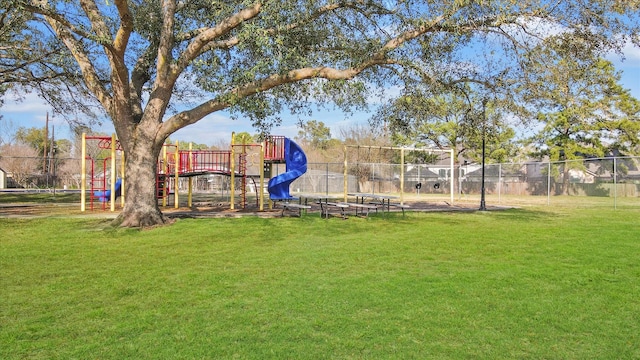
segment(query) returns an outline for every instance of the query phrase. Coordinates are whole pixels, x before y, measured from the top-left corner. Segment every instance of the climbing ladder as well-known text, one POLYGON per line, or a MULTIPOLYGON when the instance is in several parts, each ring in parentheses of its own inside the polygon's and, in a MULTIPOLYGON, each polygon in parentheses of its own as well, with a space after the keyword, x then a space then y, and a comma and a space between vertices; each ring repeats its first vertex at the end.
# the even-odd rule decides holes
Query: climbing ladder
POLYGON ((156 197, 163 200, 163 205, 166 205, 166 200, 171 192, 172 175, 175 173, 176 165, 176 160, 178 152, 176 145, 165 144, 163 150, 162 157, 158 160, 156 176, 156 197))
POLYGON ((241 182, 240 193, 240 204, 242 208, 246 208, 247 198, 247 193, 246 189, 247 181, 246 182, 247 176, 247 155, 243 146, 243 151, 239 155, 239 162, 238 171, 240 178, 241 182))
POLYGON ((106 186, 105 176, 103 172, 102 177, 96 176, 95 169, 95 161, 92 157, 88 156, 84 159, 90 161, 90 172, 89 183, 90 187, 89 198, 89 206, 90 210, 94 210, 94 202, 98 197, 94 195, 96 191, 102 191, 106 186))

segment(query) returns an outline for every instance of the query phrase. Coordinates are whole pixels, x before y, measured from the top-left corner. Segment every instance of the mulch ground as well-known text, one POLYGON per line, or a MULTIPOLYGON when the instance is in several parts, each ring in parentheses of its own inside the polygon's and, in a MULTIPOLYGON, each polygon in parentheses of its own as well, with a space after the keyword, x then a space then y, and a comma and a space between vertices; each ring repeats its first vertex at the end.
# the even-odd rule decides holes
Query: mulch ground
MULTIPOLYGON (((8 218, 43 217, 90 217, 115 218, 121 209, 117 207, 115 212, 111 212, 108 207, 104 210, 101 204, 96 206, 92 210, 88 207, 86 212, 80 212, 80 204, 0 204, 0 217, 8 218)), ((228 203, 214 203, 200 202, 191 207, 161 207, 161 211, 170 218, 204 218, 227 217, 255 216, 266 217, 278 217, 283 215, 282 208, 276 204, 275 208, 259 211, 255 205, 244 208, 231 210, 228 203)), ((445 201, 410 201, 404 203, 411 207, 405 211, 419 211, 423 212, 444 211, 471 211, 478 210, 479 204, 466 202, 456 202, 452 204, 445 201)), ((297 216, 298 211, 285 211, 283 216, 297 216)), ((306 213, 319 213, 319 208, 314 207, 306 213)), ((504 209, 504 207, 488 207, 488 210, 497 210, 504 209)), ((401 212, 399 209, 391 210, 401 212)))

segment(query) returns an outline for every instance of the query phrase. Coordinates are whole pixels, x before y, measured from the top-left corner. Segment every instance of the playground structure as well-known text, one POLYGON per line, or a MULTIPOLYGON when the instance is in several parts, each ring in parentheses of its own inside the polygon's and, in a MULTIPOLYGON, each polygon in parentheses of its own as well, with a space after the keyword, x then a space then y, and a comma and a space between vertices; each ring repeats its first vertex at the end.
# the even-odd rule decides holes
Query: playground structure
MULTIPOLYGON (((236 190, 239 194, 239 205, 244 209, 247 205, 247 189, 251 182, 257 196, 257 205, 260 210, 264 210, 264 201, 265 175, 270 178, 267 189, 271 200, 290 200, 289 187, 292 182, 306 172, 307 161, 304 152, 296 143, 283 136, 268 135, 266 140, 259 144, 235 144, 233 133, 230 150, 193 150, 191 143, 188 150, 179 150, 179 144, 165 144, 158 162, 156 177, 156 192, 158 200, 162 202, 162 206, 167 206, 169 196, 173 195, 175 208, 179 208, 179 178, 188 178, 188 206, 192 207, 193 178, 200 175, 213 174, 230 176, 230 210, 235 208, 236 190), (283 163, 287 166, 285 172, 271 178, 271 165, 283 163), (240 186, 236 189, 236 179, 239 179, 240 186), (260 184, 255 184, 258 177, 260 184)), ((115 200, 119 196, 124 207, 124 153, 114 135, 110 137, 100 136, 87 136, 83 133, 82 148, 83 164, 81 186, 81 212, 86 210, 86 196, 88 192, 90 209, 94 209, 94 202, 100 201, 104 210, 108 201, 110 204, 110 211, 115 211, 115 200), (98 149, 104 151, 110 150, 109 156, 104 155, 99 158, 87 155, 87 140, 96 140, 98 149), (119 153, 122 171, 117 179, 116 158, 119 153), (96 162, 102 162, 102 171, 96 171, 96 162), (87 162, 89 163, 90 177, 87 181, 87 162), (87 183, 91 186, 87 192, 87 183)))
MULTIPOLYGON (((294 142, 283 136, 270 135, 260 144, 235 144, 233 134, 229 150, 194 150, 191 143, 188 149, 179 149, 179 143, 165 144, 157 163, 156 186, 157 199, 164 206, 169 206, 169 198, 172 194, 174 207, 179 209, 180 199, 180 188, 185 186, 184 179, 188 180, 187 207, 193 207, 193 179, 203 175, 219 175, 229 178, 229 207, 233 210, 238 205, 243 209, 247 207, 249 189, 254 190, 256 195, 256 205, 260 211, 264 210, 264 196, 267 189, 270 201, 288 201, 294 199, 290 192, 291 184, 307 173, 307 158, 302 149, 294 142), (278 164, 285 164, 285 171, 280 173, 278 164)), ((349 192, 386 193, 399 193, 400 204, 404 204, 405 182, 405 168, 409 169, 412 165, 405 166, 405 154, 409 152, 435 153, 449 155, 440 168, 449 185, 449 201, 453 204, 454 184, 452 180, 454 165, 453 150, 348 145, 344 145, 343 192, 345 203, 349 192), (381 168, 379 161, 384 157, 389 159, 389 153, 398 164, 381 168), (385 152, 385 156, 360 158, 360 150, 367 151, 371 155, 372 151, 385 152), (347 149, 357 149, 357 156, 352 152, 347 149), (379 186, 383 183, 388 185, 385 189, 379 186), (399 172, 392 169, 399 165, 399 172)), ((125 204, 124 191, 126 185, 124 173, 125 154, 115 136, 87 136, 83 134, 83 156, 81 210, 85 212, 88 193, 89 206, 93 211, 95 202, 101 203, 104 211, 108 202, 110 211, 115 211, 116 200, 119 196, 121 207, 125 204), (88 155, 87 141, 98 141, 92 154, 88 155)), ((419 172, 408 179, 417 182, 427 177, 419 172)), ((440 188, 440 176, 435 184, 440 188)))
POLYGON ((239 196, 239 205, 245 209, 247 205, 247 190, 251 182, 257 196, 257 205, 260 210, 264 210, 264 199, 265 177, 271 177, 271 164, 285 163, 287 168, 285 172, 270 179, 268 189, 271 200, 282 200, 290 197, 288 187, 290 183, 306 171, 306 157, 300 148, 291 140, 283 136, 270 135, 261 144, 235 144, 233 135, 230 150, 179 150, 177 145, 165 145, 162 157, 159 163, 157 177, 157 189, 158 197, 166 207, 167 195, 174 193, 174 206, 178 208, 179 194, 176 190, 180 176, 189 178, 187 206, 192 207, 193 180, 194 176, 209 174, 225 175, 230 177, 230 209, 234 209, 236 192, 239 196), (240 186, 235 187, 237 177, 240 181, 240 186), (260 180, 256 185, 256 178, 260 180))

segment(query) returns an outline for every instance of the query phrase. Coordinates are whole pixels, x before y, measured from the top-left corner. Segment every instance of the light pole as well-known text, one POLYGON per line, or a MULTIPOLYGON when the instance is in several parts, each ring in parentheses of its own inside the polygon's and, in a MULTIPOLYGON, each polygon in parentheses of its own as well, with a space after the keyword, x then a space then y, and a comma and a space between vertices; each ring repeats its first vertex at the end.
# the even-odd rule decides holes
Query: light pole
POLYGON ((487 100, 484 98, 482 104, 483 108, 482 109, 482 122, 483 120, 482 129, 482 159, 481 182, 481 198, 479 211, 486 211, 485 192, 485 165, 486 143, 486 104, 487 100))

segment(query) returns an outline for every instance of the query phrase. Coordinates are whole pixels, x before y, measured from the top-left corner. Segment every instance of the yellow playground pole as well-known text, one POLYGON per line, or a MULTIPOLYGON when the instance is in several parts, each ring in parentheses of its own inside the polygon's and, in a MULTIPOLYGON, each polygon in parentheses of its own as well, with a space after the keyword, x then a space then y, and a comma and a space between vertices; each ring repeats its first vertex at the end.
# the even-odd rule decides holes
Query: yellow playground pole
POLYGON ((260 145, 260 179, 259 200, 259 210, 262 211, 264 207, 264 190, 263 192, 265 179, 264 176, 264 149, 265 145, 264 140, 260 145))
POLYGON ((116 164, 116 138, 115 134, 112 134, 111 141, 111 158, 110 165, 111 173, 110 178, 111 182, 110 187, 110 210, 111 212, 115 211, 115 193, 116 171, 117 173, 116 164))
POLYGON ((124 207, 125 203, 125 155, 124 150, 121 150, 121 192, 120 196, 121 200, 121 206, 124 207))
POLYGON ((167 163, 167 153, 166 146, 163 146, 163 173, 162 194, 162 205, 163 207, 167 206, 167 188, 168 178, 169 174, 167 173, 168 168, 167 163))
POLYGON ((81 212, 84 212, 86 209, 86 133, 82 133, 81 156, 81 212))
MULTIPOLYGON (((188 180, 188 207, 191 208, 192 206, 192 199, 193 177, 189 175, 188 180)), ((189 143, 188 162, 187 164, 188 168, 188 172, 189 172, 193 171, 192 152, 192 142, 189 143)))
POLYGON ((179 146, 179 142, 180 141, 176 140, 176 148, 174 153, 175 173, 174 195, 174 208, 177 209, 179 208, 179 171, 180 167, 179 146))
POLYGON ((234 209, 235 187, 235 159, 234 142, 235 132, 232 132, 230 155, 230 177, 231 175, 230 183, 231 181, 230 188, 230 209, 232 210, 234 209))

